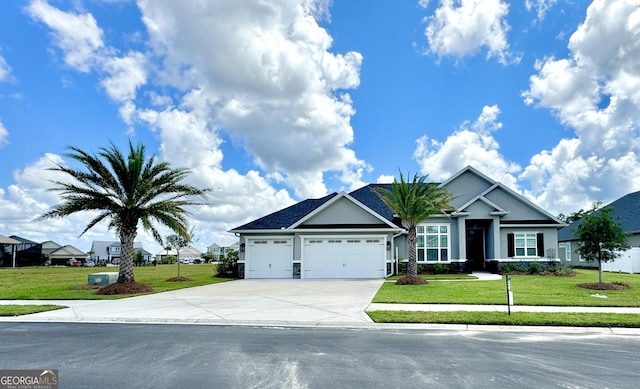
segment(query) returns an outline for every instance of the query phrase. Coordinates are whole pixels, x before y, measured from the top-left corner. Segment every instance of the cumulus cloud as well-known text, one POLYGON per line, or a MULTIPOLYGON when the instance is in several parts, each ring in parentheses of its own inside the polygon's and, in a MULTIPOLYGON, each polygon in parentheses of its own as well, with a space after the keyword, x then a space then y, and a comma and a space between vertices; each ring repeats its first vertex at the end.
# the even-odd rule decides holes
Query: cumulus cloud
POLYGON ((596 0, 588 8, 586 18, 569 40, 570 55, 566 58, 546 58, 535 65, 537 73, 531 76, 529 89, 523 92, 524 103, 551 110, 563 124, 575 131, 575 138, 564 139, 550 151, 544 151, 532 158, 530 164, 522 174, 522 178, 530 180, 533 186, 528 194, 550 209, 571 210, 587 206, 595 199, 610 201, 626 193, 640 189, 640 145, 638 141, 640 124, 640 12, 636 0, 596 0))
POLYGON ((473 122, 466 121, 444 141, 430 139, 425 135, 416 141, 417 147, 414 153, 414 157, 420 166, 422 174, 428 174, 432 180, 445 180, 467 165, 471 165, 494 179, 503 183, 515 189, 517 188, 517 179, 516 174, 521 171, 521 167, 517 164, 508 161, 499 153, 499 144, 492 134, 503 126, 498 120, 499 110, 498 106, 484 106, 479 117, 473 122))
POLYGON ((498 0, 441 0, 440 5, 432 16, 425 19, 427 24, 425 32, 431 52, 436 54, 440 57, 452 57, 458 59, 474 54, 482 50, 486 50, 486 58, 496 58, 502 65, 520 61, 519 58, 510 53, 507 35, 510 27, 506 20, 509 7, 508 3, 498 0))

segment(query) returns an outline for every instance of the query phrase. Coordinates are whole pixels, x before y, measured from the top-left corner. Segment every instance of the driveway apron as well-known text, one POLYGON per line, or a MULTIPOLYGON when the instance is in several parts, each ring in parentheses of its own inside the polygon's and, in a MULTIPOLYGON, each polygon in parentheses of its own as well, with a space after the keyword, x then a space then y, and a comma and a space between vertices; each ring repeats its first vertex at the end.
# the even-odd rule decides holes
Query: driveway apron
POLYGON ((21 316, 14 321, 50 321, 171 323, 234 324, 287 324, 314 325, 372 323, 370 319, 364 312, 384 280, 239 280, 117 300, 83 301, 51 301, 47 303, 69 306, 65 309, 21 316))

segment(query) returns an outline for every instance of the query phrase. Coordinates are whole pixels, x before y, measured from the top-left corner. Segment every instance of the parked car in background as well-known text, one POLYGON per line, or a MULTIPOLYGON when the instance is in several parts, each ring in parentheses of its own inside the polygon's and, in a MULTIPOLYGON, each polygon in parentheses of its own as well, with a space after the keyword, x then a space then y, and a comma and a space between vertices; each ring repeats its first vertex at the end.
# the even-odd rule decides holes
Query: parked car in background
POLYGON ((95 263, 93 261, 89 260, 87 260, 86 262, 85 260, 84 266, 87 267, 95 267, 95 263))
POLYGON ((76 267, 80 267, 82 266, 82 262, 76 259, 74 259, 72 258, 67 261, 68 266, 76 267))

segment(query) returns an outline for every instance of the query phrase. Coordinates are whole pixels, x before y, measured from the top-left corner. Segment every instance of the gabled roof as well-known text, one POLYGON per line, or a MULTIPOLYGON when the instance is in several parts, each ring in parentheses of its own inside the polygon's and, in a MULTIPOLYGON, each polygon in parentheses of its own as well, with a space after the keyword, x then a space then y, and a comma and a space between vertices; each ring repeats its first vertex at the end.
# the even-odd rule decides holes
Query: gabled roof
POLYGON ((0 235, 0 244, 11 245, 16 245, 21 243, 21 242, 15 239, 9 237, 3 236, 5 235, 0 235))
POLYGON ((325 203, 338 194, 336 192, 318 199, 308 199, 250 222, 241 226, 232 229, 229 231, 254 230, 259 230, 280 229, 287 228, 325 203))
MULTIPOLYGON (((625 232, 632 234, 640 233, 640 191, 628 194, 609 204, 606 206, 612 208, 611 217, 619 223, 625 232)), ((581 218, 558 231, 558 241, 567 241, 575 239, 575 231, 582 222, 581 218)))
POLYGON ((71 245, 66 245, 61 247, 50 253, 51 258, 60 258, 81 257, 86 257, 88 254, 80 250, 71 245))

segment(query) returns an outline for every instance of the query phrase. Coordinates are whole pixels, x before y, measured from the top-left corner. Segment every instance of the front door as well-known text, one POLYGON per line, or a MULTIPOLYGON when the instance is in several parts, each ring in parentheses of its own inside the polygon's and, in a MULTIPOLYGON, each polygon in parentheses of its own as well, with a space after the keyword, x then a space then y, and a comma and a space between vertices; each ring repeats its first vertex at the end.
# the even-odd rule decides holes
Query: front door
POLYGON ((471 265, 472 270, 477 271, 485 270, 486 248, 486 223, 480 222, 468 221, 466 227, 466 248, 467 258, 471 265))

